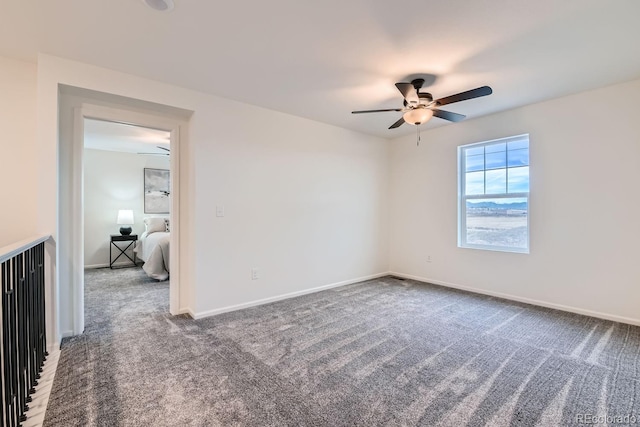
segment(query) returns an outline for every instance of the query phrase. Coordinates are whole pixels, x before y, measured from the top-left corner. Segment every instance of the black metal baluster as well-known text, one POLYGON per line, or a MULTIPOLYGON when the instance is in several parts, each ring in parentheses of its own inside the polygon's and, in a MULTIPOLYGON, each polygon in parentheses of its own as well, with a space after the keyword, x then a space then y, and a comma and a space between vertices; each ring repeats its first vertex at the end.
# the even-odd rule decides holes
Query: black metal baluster
MULTIPOLYGON (((4 343, 0 347, 0 396, 1 400, 0 402, 2 411, 1 411, 0 415, 3 421, 3 425, 7 425, 5 415, 8 411, 7 398, 5 391, 5 374, 4 370, 5 364, 5 353, 4 346, 5 336, 3 327, 0 327, 0 343, 4 343)), ((5 277, 5 263, 1 263, 0 270, 0 294, 4 295, 5 277)), ((4 325, 3 317, 4 315, 4 309, 2 301, 0 297, 0 325, 4 325)))
POLYGON ((14 402, 15 414, 17 422, 16 425, 19 425, 21 414, 20 410, 19 381, 19 374, 20 370, 19 361, 19 344, 18 321, 18 293, 20 285, 21 273, 19 265, 23 254, 19 254, 13 258, 12 267, 12 290, 10 297, 11 319, 10 317, 13 347, 12 362, 12 389, 14 402))
MULTIPOLYGON (((40 316, 41 309, 39 300, 40 282, 45 277, 41 273, 40 264, 41 266, 40 249, 40 244, 34 248, 33 272, 34 280, 32 290, 32 308, 33 308, 31 321, 33 326, 32 328, 33 340, 33 351, 34 365, 38 372, 43 372, 41 368, 43 361, 41 357, 40 342, 40 332, 41 334, 40 325, 41 321, 40 316)), ((37 380, 34 376, 32 379, 30 392, 35 392, 34 386, 37 385, 37 380)))
POLYGON ((26 295, 27 347, 26 358, 27 356, 27 371, 26 386, 27 392, 26 403, 32 402, 31 394, 35 392, 33 386, 33 382, 36 378, 38 373, 34 351, 35 347, 34 334, 34 327, 33 323, 34 317, 33 301, 34 297, 33 293, 33 289, 35 285, 35 257, 36 247, 28 249, 28 259, 26 272, 27 276, 26 287, 25 291, 26 295))
POLYGON ((42 332, 43 354, 43 362, 48 354, 47 347, 45 314, 46 312, 46 305, 44 273, 44 258, 45 254, 44 243, 42 243, 41 248, 41 264, 42 278, 40 283, 41 289, 41 298, 42 312, 41 310, 42 318, 42 332))
POLYGON ((8 355, 9 361, 9 375, 10 409, 12 422, 12 426, 18 425, 17 389, 17 340, 15 322, 16 311, 15 308, 15 297, 17 285, 18 274, 16 270, 17 256, 11 259, 10 279, 9 288, 6 295, 7 299, 7 309, 8 313, 7 320, 7 329, 10 346, 8 355))
POLYGON ((0 394, 2 398, 2 413, 0 414, 2 417, 3 425, 8 425, 8 421, 7 417, 8 411, 8 397, 5 388, 6 381, 5 380, 6 375, 5 371, 6 365, 5 359, 6 355, 5 344, 5 337, 4 324, 5 326, 4 315, 5 311, 4 306, 4 292, 6 280, 5 274, 6 267, 4 261, 0 266, 0 326, 0 335, 2 339, 0 347, 0 394))
POLYGON ((24 421, 28 418, 25 413, 30 409, 27 405, 27 365, 26 361, 27 351, 27 345, 26 316, 27 316, 25 291, 27 287, 26 282, 27 273, 25 264, 26 252, 18 255, 18 271, 19 275, 18 282, 18 288, 16 293, 16 332, 18 336, 18 400, 20 421, 24 421))
MULTIPOLYGON (((40 301, 40 292, 41 282, 44 278, 41 268, 42 265, 40 245, 35 248, 34 271, 35 280, 33 290, 34 292, 34 311, 33 315, 34 331, 35 358, 39 371, 43 361, 42 357, 41 338, 42 309, 40 301)), ((35 384, 31 385, 35 387, 35 384)))
POLYGON ((39 296, 38 300, 40 304, 39 316, 40 318, 40 346, 41 350, 40 359, 40 363, 43 364, 48 355, 46 341, 46 316, 45 283, 45 244, 41 243, 39 246, 39 262, 38 266, 39 272, 39 280, 38 282, 39 296))
POLYGON ((16 300, 16 321, 17 347, 17 394, 19 413, 19 420, 23 422, 26 418, 25 413, 26 400, 25 379, 25 362, 24 358, 25 354, 25 336, 24 323, 25 314, 24 305, 25 275, 26 251, 17 256, 17 262, 18 284, 15 292, 16 300))
MULTIPOLYGON (((21 323, 19 331, 21 336, 22 347, 21 356, 21 372, 20 370, 22 412, 23 414, 28 410, 29 396, 30 371, 29 356, 29 327, 28 291, 30 284, 30 259, 31 251, 27 249, 24 253, 21 286, 19 296, 20 300, 19 309, 21 313, 20 320, 21 323)), ((26 419, 26 414, 24 418, 26 419)))
POLYGON ((38 246, 31 249, 30 275, 31 279, 29 290, 29 304, 30 342, 29 353, 31 364, 30 363, 31 376, 29 384, 29 393, 31 394, 35 393, 35 382, 39 376, 35 374, 41 372, 40 363, 37 356, 37 342, 38 338, 37 321, 36 291, 37 289, 37 262, 38 246))
POLYGON ((3 328, 6 335, 6 383, 7 405, 7 424, 13 427, 17 425, 17 420, 15 414, 15 398, 13 386, 13 348, 15 343, 13 334, 11 332, 11 292, 13 292, 13 283, 12 260, 6 262, 6 283, 3 292, 3 304, 5 308, 3 328))
POLYGON ((12 427, 16 425, 12 388, 11 377, 11 363, 12 347, 9 316, 10 316, 9 303, 9 294, 12 282, 11 269, 11 260, 2 263, 2 322, 3 340, 2 344, 3 350, 3 364, 2 368, 3 374, 3 407, 4 425, 12 427))

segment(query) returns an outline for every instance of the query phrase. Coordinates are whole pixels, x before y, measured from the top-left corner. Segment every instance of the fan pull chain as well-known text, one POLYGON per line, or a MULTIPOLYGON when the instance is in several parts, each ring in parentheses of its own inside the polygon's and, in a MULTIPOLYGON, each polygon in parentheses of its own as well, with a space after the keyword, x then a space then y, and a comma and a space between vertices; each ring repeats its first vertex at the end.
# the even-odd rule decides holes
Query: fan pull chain
POLYGON ((420 129, 419 124, 417 127, 416 125, 417 133, 417 145, 418 147, 421 139, 420 136, 420 129))

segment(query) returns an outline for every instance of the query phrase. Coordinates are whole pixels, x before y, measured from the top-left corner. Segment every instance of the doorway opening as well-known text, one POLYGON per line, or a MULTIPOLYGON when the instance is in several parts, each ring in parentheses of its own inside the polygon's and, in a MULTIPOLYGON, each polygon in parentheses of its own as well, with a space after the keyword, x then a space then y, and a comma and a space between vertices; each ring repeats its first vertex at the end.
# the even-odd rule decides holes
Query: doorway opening
POLYGON ((160 218, 170 230, 167 238, 171 253, 165 269, 169 277, 169 313, 175 315, 182 313, 181 307, 187 302, 180 300, 180 148, 191 112, 114 95, 61 85, 59 104, 58 189, 57 259, 57 276, 59 282, 65 284, 60 290, 56 311, 59 315, 60 337, 82 334, 85 323, 84 298, 84 279, 85 267, 112 267, 118 267, 126 261, 132 267, 141 264, 140 252, 132 252, 133 246, 138 246, 137 239, 130 247, 126 247, 134 234, 139 239, 146 230, 144 218, 160 218), (148 142, 153 145, 144 146, 145 150, 129 154, 140 159, 129 161, 142 165, 137 178, 126 179, 129 173, 122 169, 122 153, 106 150, 85 149, 85 139, 91 144, 89 135, 98 128, 115 126, 147 134, 148 142), (148 169, 147 178, 150 190, 147 199, 148 214, 144 213, 144 169, 148 169), (85 192, 85 176, 104 187, 91 193, 85 192), (116 245, 122 246, 127 255, 121 255, 114 247, 113 256, 109 259, 112 234, 116 245), (102 226, 85 218, 85 206, 89 215, 101 216, 102 226), (168 188, 158 184, 158 174, 167 176, 168 188), (90 167, 86 162, 92 162, 93 168, 89 171, 85 166, 90 167), (112 173, 122 171, 120 179, 112 173), (127 234, 129 226, 132 234, 127 234), (163 140, 156 139, 161 135, 163 140))
POLYGON ((95 310, 97 298, 118 312, 135 313, 152 302, 159 308, 169 306, 169 299, 171 207, 171 131, 136 125, 83 117, 83 201, 85 305, 89 311, 84 316, 90 318, 98 314, 95 310), (143 302, 140 292, 147 296, 143 302))
POLYGON ((167 281, 170 271, 170 259, 168 251, 171 227, 170 132, 136 125, 84 118, 84 151, 83 156, 84 264, 85 270, 101 268, 118 269, 142 266, 149 277, 159 281, 167 281))
MULTIPOLYGON (((126 111, 84 105, 76 111, 75 128, 79 140, 76 147, 78 163, 82 169, 78 205, 80 209, 81 229, 77 236, 82 250, 82 273, 76 284, 76 334, 84 331, 84 269, 99 268, 117 269, 127 267, 142 269, 151 278, 160 281, 168 280, 171 272, 177 273, 179 257, 178 244, 179 225, 178 221, 179 203, 178 164, 171 154, 178 145, 178 127, 169 122, 126 111), (175 252, 172 258, 169 254, 170 247, 175 252)), ((169 311, 175 315, 179 304, 179 277, 176 273, 169 283, 170 292, 169 311)))

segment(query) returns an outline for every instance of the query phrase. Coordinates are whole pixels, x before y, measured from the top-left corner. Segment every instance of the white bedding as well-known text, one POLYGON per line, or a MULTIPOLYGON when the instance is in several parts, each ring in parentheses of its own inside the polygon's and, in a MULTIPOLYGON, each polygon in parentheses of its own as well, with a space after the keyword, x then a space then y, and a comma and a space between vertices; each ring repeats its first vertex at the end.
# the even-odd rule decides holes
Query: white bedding
POLYGON ((169 246, 170 232, 156 232, 149 234, 145 232, 140 236, 139 243, 136 247, 136 252, 138 257, 146 263, 142 267, 149 277, 162 281, 168 279, 169 275, 169 267, 170 263, 169 252, 169 246))
POLYGON ((147 232, 143 232, 139 239, 139 244, 136 246, 137 256, 139 258, 145 262, 147 262, 149 257, 153 250, 158 244, 159 241, 167 237, 171 234, 168 232, 156 232, 149 234, 147 232))

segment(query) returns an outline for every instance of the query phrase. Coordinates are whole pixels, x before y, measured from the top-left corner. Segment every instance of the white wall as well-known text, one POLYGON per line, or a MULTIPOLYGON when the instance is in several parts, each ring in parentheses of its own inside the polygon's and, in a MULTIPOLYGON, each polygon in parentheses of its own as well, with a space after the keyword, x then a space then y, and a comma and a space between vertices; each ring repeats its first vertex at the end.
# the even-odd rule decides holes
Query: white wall
MULTIPOLYGON (((59 83, 181 108, 194 112, 188 125, 189 143, 180 149, 181 185, 180 198, 181 232, 186 231, 181 247, 181 273, 181 282, 190 288, 188 299, 181 299, 184 308, 197 315, 211 313, 234 305, 387 272, 388 215, 388 148, 385 140, 292 116, 100 68, 41 54, 38 64, 38 164, 42 169, 39 226, 43 229, 56 229, 59 245, 66 247, 58 263, 68 269, 75 268, 69 262, 68 233, 59 231, 73 226, 56 209, 56 177, 60 174, 62 191, 71 191, 73 168, 60 167, 54 159, 59 151, 64 165, 73 165, 67 149, 68 137, 57 141, 58 124, 59 83), (260 269, 261 279, 252 282, 249 271, 254 267, 260 269), (225 206, 226 217, 215 216, 215 205, 225 206)), ((68 281, 58 279, 60 331, 72 329, 73 319, 63 316, 74 304, 68 281)), ((66 105, 59 115, 68 119, 72 114, 66 105)), ((60 277, 68 277, 68 272, 57 272, 60 277)))
POLYGON ((196 264, 197 284, 196 313, 205 313, 246 302, 367 276, 387 271, 387 235, 388 150, 386 141, 304 119, 236 103, 225 103, 207 115, 215 123, 196 131, 196 126, 204 124, 194 119, 192 136, 201 137, 196 160, 196 251, 204 254, 196 264), (225 218, 214 218, 215 205, 224 205, 225 218), (251 268, 259 269, 261 278, 256 281, 250 279, 251 268), (246 117, 253 117, 248 125, 246 117))
POLYGON ((37 68, 35 64, 0 57, 0 127, 2 134, 0 138, 0 182, 2 182, 2 192, 0 210, 0 248, 32 236, 36 231, 36 209, 37 175, 35 156, 36 120, 36 100, 37 68))
POLYGON ((391 142, 390 219, 390 270, 447 284, 574 308, 636 323, 640 322, 640 278, 638 240, 640 157, 640 79, 631 82, 562 98, 431 130, 422 134, 421 146, 417 148, 414 135, 398 139, 391 142), (524 133, 530 133, 530 255, 457 248, 457 146, 524 133), (432 263, 425 262, 428 255, 432 257, 432 263))
MULTIPOLYGON (((133 234, 141 235, 144 231, 143 217, 148 216, 158 216, 144 214, 144 188, 143 168, 169 169, 169 156, 152 156, 129 153, 89 149, 84 149, 84 258, 85 268, 109 266, 110 234, 119 234, 120 226, 116 224, 118 209, 132 209, 134 214, 133 234)), ((123 255, 118 262, 131 263, 123 255)), ((114 256, 119 255, 114 249, 114 256)))

